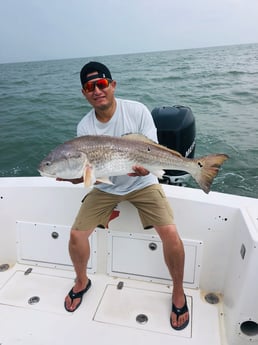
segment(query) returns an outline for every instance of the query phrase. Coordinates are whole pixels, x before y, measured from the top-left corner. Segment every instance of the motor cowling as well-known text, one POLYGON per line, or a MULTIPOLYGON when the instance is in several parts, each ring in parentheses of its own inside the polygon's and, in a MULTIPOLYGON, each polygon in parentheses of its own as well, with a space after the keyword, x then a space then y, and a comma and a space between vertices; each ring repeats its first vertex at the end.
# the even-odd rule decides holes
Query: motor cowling
MULTIPOLYGON (((152 110, 153 119, 157 129, 158 140, 160 144, 179 152, 185 157, 190 158, 194 158, 195 146, 195 138, 196 134, 195 125, 195 119, 191 109, 189 107, 178 105, 173 106, 167 106, 157 107, 152 110)), ((163 183, 181 185, 185 185, 189 178, 189 174, 185 172, 176 170, 166 170, 163 179, 159 181, 163 183)))

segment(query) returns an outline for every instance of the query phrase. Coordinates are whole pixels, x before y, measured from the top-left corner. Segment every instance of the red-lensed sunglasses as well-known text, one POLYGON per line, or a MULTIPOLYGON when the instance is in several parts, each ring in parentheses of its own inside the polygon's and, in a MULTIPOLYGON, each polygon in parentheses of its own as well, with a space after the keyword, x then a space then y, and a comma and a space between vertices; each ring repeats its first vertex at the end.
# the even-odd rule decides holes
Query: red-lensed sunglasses
POLYGON ((102 90, 108 87, 111 81, 110 79, 103 78, 96 81, 88 81, 88 82, 84 84, 84 90, 87 92, 92 92, 94 91, 96 86, 98 87, 98 89, 102 90))

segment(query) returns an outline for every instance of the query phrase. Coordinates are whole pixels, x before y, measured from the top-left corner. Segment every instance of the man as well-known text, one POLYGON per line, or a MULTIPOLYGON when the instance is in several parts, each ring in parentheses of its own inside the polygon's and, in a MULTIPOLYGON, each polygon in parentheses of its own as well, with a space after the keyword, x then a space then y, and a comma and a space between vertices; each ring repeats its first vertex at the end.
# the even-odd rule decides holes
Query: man
MULTIPOLYGON (((90 250, 88 238, 98 225, 106 226, 113 209, 120 201, 127 200, 136 206, 144 228, 154 227, 162 240, 165 261, 167 265, 173 281, 172 310, 170 318, 171 325, 175 330, 180 330, 186 327, 189 321, 189 313, 183 287, 184 255, 184 248, 174 223, 172 211, 161 187, 158 182, 157 178, 143 167, 139 166, 132 167, 134 172, 124 176, 111 177, 112 185, 101 183, 95 185, 91 192, 86 195, 71 230, 69 245, 69 251, 76 274, 75 284, 65 299, 65 309, 70 312, 74 312, 81 303, 83 296, 91 286, 91 282, 86 273, 87 264, 90 254, 90 250)), ((89 62, 82 69, 80 73, 83 94, 93 108, 79 123, 77 129, 77 135, 101 135, 120 136, 130 133, 140 133, 157 142, 156 129, 151 115, 147 108, 141 103, 115 98, 116 81, 112 79, 109 69, 104 65, 98 62, 89 62)), ((73 183, 81 183, 82 179, 69 180, 73 183)))

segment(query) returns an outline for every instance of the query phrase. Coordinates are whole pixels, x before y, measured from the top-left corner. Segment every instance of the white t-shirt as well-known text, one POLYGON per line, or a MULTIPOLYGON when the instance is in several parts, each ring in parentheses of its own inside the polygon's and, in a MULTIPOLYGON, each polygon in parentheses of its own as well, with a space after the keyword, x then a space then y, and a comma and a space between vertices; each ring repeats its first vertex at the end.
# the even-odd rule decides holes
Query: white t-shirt
MULTIPOLYGON (((131 133, 140 133, 157 142, 157 131, 151 114, 145 105, 135 101, 125 100, 116 98, 117 106, 114 115, 107 123, 103 123, 97 120, 94 109, 84 116, 77 126, 77 136, 90 135, 99 135, 120 136, 131 133)), ((121 176, 109 177, 113 184, 114 185, 105 184, 103 183, 95 185, 94 187, 106 192, 114 194, 123 195, 136 190, 141 189, 147 186, 158 183, 157 178, 151 174, 145 175, 147 176, 134 177, 126 175, 121 176)))

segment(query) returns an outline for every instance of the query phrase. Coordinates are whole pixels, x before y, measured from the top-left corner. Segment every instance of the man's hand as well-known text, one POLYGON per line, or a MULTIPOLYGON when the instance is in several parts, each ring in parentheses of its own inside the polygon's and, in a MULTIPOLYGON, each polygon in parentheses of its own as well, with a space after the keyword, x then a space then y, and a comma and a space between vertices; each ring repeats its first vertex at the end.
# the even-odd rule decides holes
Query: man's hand
POLYGON ((68 179, 56 178, 56 181, 64 181, 71 182, 73 184, 78 184, 83 182, 83 177, 79 178, 73 179, 68 179))
POLYGON ((129 173, 128 176, 145 176, 149 174, 149 171, 144 168, 145 167, 139 166, 133 166, 132 168, 134 171, 134 173, 129 173))

